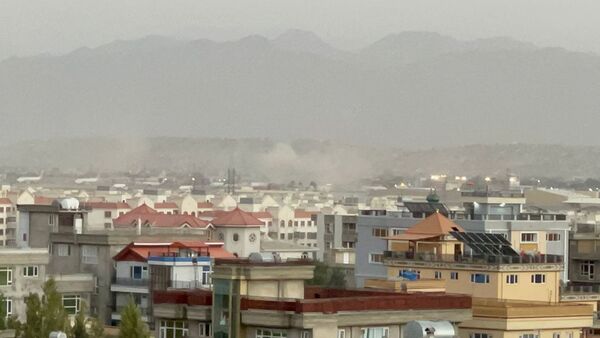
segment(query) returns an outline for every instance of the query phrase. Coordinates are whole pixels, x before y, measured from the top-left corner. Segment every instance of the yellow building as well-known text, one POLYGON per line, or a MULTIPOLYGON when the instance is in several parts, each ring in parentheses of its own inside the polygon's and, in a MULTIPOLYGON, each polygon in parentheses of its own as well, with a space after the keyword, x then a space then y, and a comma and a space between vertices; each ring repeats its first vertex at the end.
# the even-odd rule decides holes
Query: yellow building
POLYGON ((384 262, 388 268, 387 283, 371 281, 365 285, 376 287, 391 287, 397 289, 423 291, 423 285, 431 284, 436 290, 440 290, 440 285, 426 281, 443 282, 443 288, 447 293, 465 294, 473 296, 473 319, 461 324, 461 337, 468 338, 512 337, 519 338, 579 338, 583 328, 591 327, 595 305, 583 302, 561 302, 560 287, 560 278, 563 267, 562 256, 546 255, 522 255, 512 249, 511 244, 498 234, 467 233, 459 226, 437 212, 397 236, 387 237, 389 250, 384 253, 384 262))

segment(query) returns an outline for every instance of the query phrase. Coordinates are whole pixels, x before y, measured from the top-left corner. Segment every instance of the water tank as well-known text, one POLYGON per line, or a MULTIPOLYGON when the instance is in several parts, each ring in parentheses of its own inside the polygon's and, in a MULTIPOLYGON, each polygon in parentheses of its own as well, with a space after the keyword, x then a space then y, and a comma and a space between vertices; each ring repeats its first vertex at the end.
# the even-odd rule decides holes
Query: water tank
POLYGON ((79 208, 79 200, 78 200, 75 198, 66 198, 61 200, 60 201, 60 208, 64 210, 78 210, 79 208))
POLYGON ((59 331, 54 331, 50 333, 49 338, 67 338, 67 337, 66 333, 59 331))
POLYGON ((455 337, 456 333, 453 325, 448 321, 412 321, 407 323, 403 331, 403 338, 424 338, 428 337, 445 338, 455 337))

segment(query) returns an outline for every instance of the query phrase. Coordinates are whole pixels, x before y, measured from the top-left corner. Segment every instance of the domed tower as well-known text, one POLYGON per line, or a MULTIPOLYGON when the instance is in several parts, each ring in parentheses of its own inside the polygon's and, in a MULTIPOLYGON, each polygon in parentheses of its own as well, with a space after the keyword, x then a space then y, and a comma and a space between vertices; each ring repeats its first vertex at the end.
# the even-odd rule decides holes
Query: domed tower
POLYGON ((439 203, 440 199, 438 195, 437 194, 435 189, 431 189, 430 193, 428 194, 426 198, 427 202, 431 204, 435 203, 439 203))

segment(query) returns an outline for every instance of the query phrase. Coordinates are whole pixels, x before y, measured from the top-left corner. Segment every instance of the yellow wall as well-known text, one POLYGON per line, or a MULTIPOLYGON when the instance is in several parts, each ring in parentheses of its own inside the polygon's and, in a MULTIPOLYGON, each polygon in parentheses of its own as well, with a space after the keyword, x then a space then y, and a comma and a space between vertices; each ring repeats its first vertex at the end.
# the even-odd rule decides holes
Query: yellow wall
MULTIPOLYGON (((532 330, 514 331, 489 330, 487 329, 467 329, 459 328, 459 337, 464 338, 470 338, 470 335, 476 333, 486 333, 492 336, 492 338, 520 338, 523 334, 532 333, 537 335, 541 338, 554 338, 554 333, 560 334, 560 338, 579 338, 580 336, 579 331, 580 333, 581 328, 574 328, 566 329, 557 327, 556 329, 537 330, 537 329, 532 330)), ((533 320, 531 324, 535 324, 535 320, 533 320)))
POLYGON ((446 291, 449 293, 456 293, 472 295, 474 297, 513 300, 527 300, 532 301, 555 302, 559 302, 559 289, 560 271, 530 271, 508 272, 490 271, 486 272, 471 270, 460 270, 456 269, 421 267, 417 268, 413 268, 393 266, 388 268, 388 276, 392 278, 399 276, 399 272, 404 269, 419 270, 421 279, 435 279, 435 271, 441 272, 446 285, 446 291), (483 273, 489 275, 489 283, 477 283, 471 282, 471 273, 483 273), (531 275, 536 273, 546 274, 546 279, 545 283, 539 284, 531 283, 531 275), (518 276, 518 284, 506 284, 506 276, 510 274, 514 274, 518 276), (450 279, 451 272, 458 272, 458 280, 450 279))

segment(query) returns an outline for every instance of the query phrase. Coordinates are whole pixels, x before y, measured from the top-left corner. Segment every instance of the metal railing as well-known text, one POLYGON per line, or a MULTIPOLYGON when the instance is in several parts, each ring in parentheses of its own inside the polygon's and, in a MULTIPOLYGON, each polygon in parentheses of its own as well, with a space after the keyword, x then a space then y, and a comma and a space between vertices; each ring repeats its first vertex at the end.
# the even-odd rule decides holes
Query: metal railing
POLYGON ((394 259, 415 261, 428 262, 442 262, 468 264, 492 264, 496 265, 509 264, 530 264, 553 263, 563 263, 563 256, 557 255, 521 255, 517 256, 499 255, 447 255, 421 252, 422 253, 387 251, 384 251, 384 259, 394 259))
POLYGON ((149 285, 149 279, 147 278, 140 279, 126 278, 113 278, 112 283, 113 284, 118 285, 129 286, 133 286, 148 287, 149 285))

